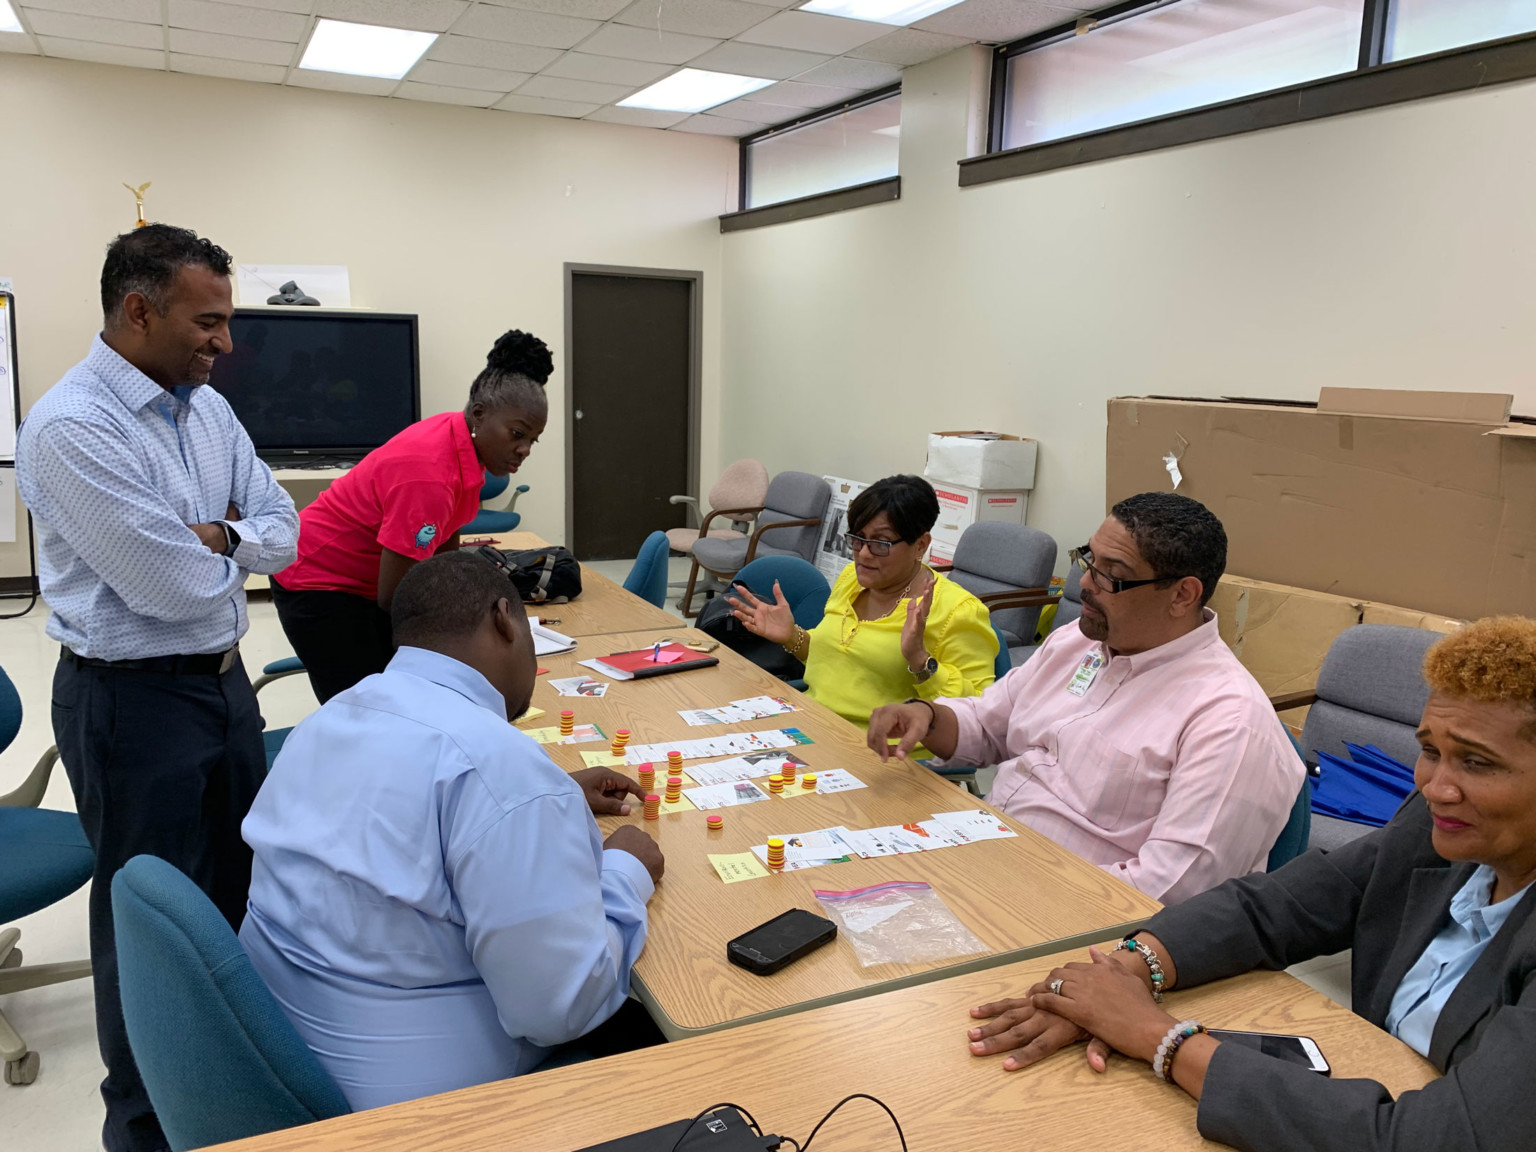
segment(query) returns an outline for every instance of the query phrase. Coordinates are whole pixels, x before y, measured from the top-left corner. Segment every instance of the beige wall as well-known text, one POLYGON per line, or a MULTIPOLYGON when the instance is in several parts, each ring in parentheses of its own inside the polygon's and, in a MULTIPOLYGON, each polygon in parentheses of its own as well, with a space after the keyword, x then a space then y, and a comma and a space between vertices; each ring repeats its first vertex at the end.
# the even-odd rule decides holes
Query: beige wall
POLYGON ((1322 384, 1514 392, 1517 412, 1536 414, 1536 220, 1529 203, 1536 183, 1536 83, 1514 84, 961 190, 954 165, 978 130, 980 54, 962 51, 904 73, 901 201, 725 237, 723 462, 750 454, 776 470, 796 468, 869 480, 900 470, 921 471, 927 430, 981 426, 1039 438, 1042 451, 1029 522, 1054 534, 1063 550, 1085 538, 1103 515, 1105 400, 1123 394, 1250 395, 1315 399, 1322 384))
MULTIPOLYGON (((154 181, 146 200, 150 218, 192 226, 249 263, 347 264, 355 306, 420 313, 424 415, 459 407, 495 336, 510 326, 524 327, 547 339, 555 353, 550 427, 519 479, 533 486, 521 505, 527 526, 558 540, 564 533, 563 263, 572 262, 701 270, 704 275, 702 460, 706 488, 716 469, 719 385, 720 246, 716 216, 735 207, 736 146, 720 138, 6 55, 0 59, 0 160, 5 176, 0 211, 0 274, 15 278, 24 409, 84 354, 100 320, 97 290, 102 250, 109 237, 132 223, 132 199, 120 183, 154 181)), ((22 548, 0 545, 0 576, 26 572, 22 548)))

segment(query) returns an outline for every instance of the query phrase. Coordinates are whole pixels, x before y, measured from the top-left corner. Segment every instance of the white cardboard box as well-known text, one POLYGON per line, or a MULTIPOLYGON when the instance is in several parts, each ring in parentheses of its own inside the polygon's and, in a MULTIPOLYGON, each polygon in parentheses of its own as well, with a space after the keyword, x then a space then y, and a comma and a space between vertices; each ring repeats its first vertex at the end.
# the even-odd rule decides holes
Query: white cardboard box
POLYGON ((1038 446, 1034 440, 981 431, 948 431, 929 434, 925 475, 931 480, 983 490, 1015 491, 1033 489, 1038 446))
POLYGON ((932 562, 947 563, 953 561, 954 551, 965 528, 980 521, 999 521, 1024 524, 1027 510, 1028 492, 1024 490, 985 490, 937 482, 934 486, 940 509, 939 518, 933 530, 929 557, 932 562))

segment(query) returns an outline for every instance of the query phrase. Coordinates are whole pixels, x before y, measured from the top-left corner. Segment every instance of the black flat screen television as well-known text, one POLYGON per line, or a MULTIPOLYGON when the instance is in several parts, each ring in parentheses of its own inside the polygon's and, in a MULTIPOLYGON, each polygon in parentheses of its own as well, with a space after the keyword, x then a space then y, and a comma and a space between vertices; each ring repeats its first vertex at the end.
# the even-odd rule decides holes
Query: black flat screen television
POLYGON ((229 325, 234 350, 215 359, 209 383, 225 397, 251 438, 259 456, 269 462, 296 464, 356 461, 421 417, 417 315, 294 307, 237 307, 229 325))

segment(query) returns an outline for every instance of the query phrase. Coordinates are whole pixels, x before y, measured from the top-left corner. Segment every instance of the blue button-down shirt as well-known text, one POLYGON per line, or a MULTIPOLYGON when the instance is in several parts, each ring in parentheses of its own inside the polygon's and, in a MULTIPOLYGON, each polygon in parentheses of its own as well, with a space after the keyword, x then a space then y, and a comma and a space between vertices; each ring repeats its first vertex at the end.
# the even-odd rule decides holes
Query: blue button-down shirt
POLYGON ((1427 1057, 1438 1018, 1455 989, 1476 962, 1524 894, 1524 889, 1495 904, 1488 904, 1496 878, 1493 868, 1482 864, 1450 902, 1449 921, 1402 980, 1392 1000, 1386 1020, 1387 1030, 1421 1054, 1427 1057))
POLYGON ((239 935, 255 967, 356 1110, 522 1074, 544 1059, 548 1047, 582 1036, 612 1015, 628 995, 630 968, 643 948, 652 882, 645 867, 629 853, 606 850, 580 787, 533 741, 508 723, 503 699, 479 672, 442 654, 407 646, 387 666, 312 713, 292 732, 242 827, 255 856, 248 913, 239 935))
POLYGON ((52 611, 46 633, 81 655, 110 660, 224 651, 248 629, 243 583, 248 573, 274 574, 297 556, 298 518, 291 498, 277 484, 224 398, 207 386, 167 392, 97 337, 86 359, 72 369, 33 406, 21 428, 17 446, 17 489, 37 522, 41 589, 52 611), (232 502, 241 516, 229 522, 241 539, 232 556, 213 554, 187 526, 224 520, 232 502))

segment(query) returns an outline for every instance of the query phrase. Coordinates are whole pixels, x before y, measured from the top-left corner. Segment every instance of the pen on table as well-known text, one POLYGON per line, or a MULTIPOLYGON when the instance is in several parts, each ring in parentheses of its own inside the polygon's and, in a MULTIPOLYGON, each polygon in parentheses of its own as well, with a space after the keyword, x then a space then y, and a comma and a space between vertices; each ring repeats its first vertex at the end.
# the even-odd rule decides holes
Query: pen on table
POLYGON ((653 645, 653 651, 652 662, 659 662, 659 656, 661 645, 659 641, 653 645))

